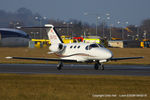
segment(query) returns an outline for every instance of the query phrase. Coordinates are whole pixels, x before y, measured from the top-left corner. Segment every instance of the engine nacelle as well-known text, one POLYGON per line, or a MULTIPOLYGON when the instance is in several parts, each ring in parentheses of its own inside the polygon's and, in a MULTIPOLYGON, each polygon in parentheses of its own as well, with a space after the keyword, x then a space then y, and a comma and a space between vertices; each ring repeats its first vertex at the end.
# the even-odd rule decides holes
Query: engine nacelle
POLYGON ((60 43, 58 44, 52 44, 49 48, 50 51, 55 52, 60 52, 64 49, 64 45, 60 43))

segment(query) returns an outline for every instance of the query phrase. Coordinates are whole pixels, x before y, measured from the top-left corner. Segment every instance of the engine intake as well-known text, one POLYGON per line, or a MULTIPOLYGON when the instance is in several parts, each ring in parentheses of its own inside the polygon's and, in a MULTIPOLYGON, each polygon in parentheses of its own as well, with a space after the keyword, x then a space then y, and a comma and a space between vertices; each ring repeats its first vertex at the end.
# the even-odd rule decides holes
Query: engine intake
POLYGON ((58 44, 53 44, 49 47, 49 51, 50 50, 53 52, 60 52, 64 50, 64 45, 60 43, 58 44))

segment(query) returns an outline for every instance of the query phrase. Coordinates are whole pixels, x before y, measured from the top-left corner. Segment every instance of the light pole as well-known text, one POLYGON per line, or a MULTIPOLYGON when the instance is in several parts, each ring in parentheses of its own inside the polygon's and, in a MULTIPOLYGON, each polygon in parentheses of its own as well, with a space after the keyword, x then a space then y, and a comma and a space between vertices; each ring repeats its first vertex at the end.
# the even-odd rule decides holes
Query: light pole
MULTIPOLYGON (((68 22, 70 23, 64 22, 62 23, 65 24, 66 24, 67 28, 67 34, 69 37, 69 25, 72 25, 74 23, 72 22, 68 22)), ((72 35, 71 34, 71 36, 72 36, 72 35)))
POLYGON ((122 31, 122 35, 121 36, 124 41, 124 26, 128 25, 129 22, 127 21, 124 23, 127 25, 124 25, 123 21, 122 24, 119 20, 117 23, 119 25, 120 23, 122 31))
POLYGON ((139 39, 139 29, 138 25, 135 25, 135 26, 137 29, 137 34, 136 34, 138 41, 139 39))
POLYGON ((97 25, 98 27, 98 20, 102 17, 98 16, 97 15, 96 22, 96 37, 98 32, 97 25))
POLYGON ((146 41, 147 36, 146 38, 147 34, 147 32, 148 31, 144 30, 143 36, 146 41))
POLYGON ((110 41, 112 38, 112 30, 113 24, 110 24, 110 41))
POLYGON ((34 37, 34 33, 32 32, 30 32, 32 40, 34 37))
POLYGON ((102 23, 102 27, 103 33, 103 39, 105 37, 104 34, 105 34, 105 30, 104 25, 105 27, 105 21, 103 19, 102 23))
MULTIPOLYGON (((38 38, 39 36, 39 32, 36 32, 37 36, 38 38)), ((38 39, 37 37, 36 39, 38 39)))
MULTIPOLYGON (((42 24, 42 21, 47 19, 47 17, 40 17, 36 16, 35 19, 35 20, 39 21, 40 26, 41 28, 42 24)), ((42 39, 43 38, 42 29, 40 28, 40 38, 42 39)))
MULTIPOLYGON (((103 34, 103 38, 105 38, 105 25, 106 25, 108 21, 106 20, 110 20, 110 14, 108 13, 106 13, 104 17, 102 19, 102 28, 103 34)), ((109 26, 109 23, 108 24, 109 26)))
POLYGON ((97 25, 98 27, 98 21, 101 17, 100 18, 99 14, 93 13, 89 13, 85 12, 84 14, 85 16, 89 15, 93 15, 96 16, 96 37, 98 32, 97 25))
MULTIPOLYGON (((129 23, 130 22, 126 21, 124 26, 127 28, 127 27, 129 23)), ((123 39, 124 37, 125 33, 124 35, 123 33, 123 39)))
MULTIPOLYGON (((109 23, 109 20, 110 20, 110 14, 108 13, 105 14, 104 21, 105 23, 103 23, 103 39, 105 36, 104 35, 105 35, 105 29, 104 29, 104 25, 106 23, 109 26, 110 23, 109 23), (106 19, 106 20, 105 19, 106 19), (105 21, 106 21, 106 22, 105 21)), ((110 26, 111 27, 111 26, 110 26)), ((107 30, 107 29, 106 29, 107 30)))
MULTIPOLYGON (((121 24, 122 33, 121 36, 123 40, 123 26, 121 24)), ((119 20, 117 23, 118 25, 122 23, 120 22, 119 20)))
POLYGON ((17 28, 15 27, 21 23, 18 22, 10 22, 10 24, 12 24, 14 29, 17 28))

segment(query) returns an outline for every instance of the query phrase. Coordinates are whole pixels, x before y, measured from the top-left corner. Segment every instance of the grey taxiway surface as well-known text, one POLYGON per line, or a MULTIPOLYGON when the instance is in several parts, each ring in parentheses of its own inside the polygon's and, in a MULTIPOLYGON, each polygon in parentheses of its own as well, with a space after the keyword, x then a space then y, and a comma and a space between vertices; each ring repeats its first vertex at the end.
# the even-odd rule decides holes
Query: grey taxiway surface
POLYGON ((56 69, 57 64, 0 64, 0 73, 12 73, 29 74, 55 74, 76 75, 125 75, 142 76, 150 76, 150 65, 145 66, 143 65, 105 65, 105 70, 94 70, 93 65, 88 65, 70 64, 64 64, 64 65, 63 69, 59 71, 59 70, 56 69))

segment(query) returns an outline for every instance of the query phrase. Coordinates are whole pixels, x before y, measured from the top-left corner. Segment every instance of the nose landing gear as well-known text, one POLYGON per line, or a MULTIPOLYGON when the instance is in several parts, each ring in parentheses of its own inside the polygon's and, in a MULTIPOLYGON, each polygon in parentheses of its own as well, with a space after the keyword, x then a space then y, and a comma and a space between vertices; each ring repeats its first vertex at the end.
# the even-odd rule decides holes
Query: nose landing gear
POLYGON ((96 62, 94 66, 94 69, 97 70, 99 69, 100 66, 100 70, 104 70, 104 65, 102 63, 96 62))

